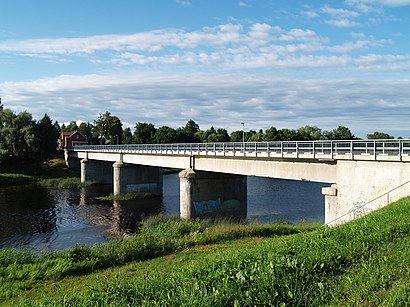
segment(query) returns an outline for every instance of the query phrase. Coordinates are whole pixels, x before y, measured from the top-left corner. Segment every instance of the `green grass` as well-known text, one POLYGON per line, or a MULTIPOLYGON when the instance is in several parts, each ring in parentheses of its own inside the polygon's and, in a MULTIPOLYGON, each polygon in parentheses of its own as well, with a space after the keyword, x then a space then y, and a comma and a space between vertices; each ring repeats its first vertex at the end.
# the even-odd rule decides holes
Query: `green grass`
POLYGON ((113 200, 120 201, 124 201, 142 199, 147 199, 155 197, 155 195, 151 193, 143 192, 127 192, 129 193, 125 193, 118 195, 111 194, 107 196, 96 197, 96 199, 103 201, 115 201, 113 200))
POLYGON ((410 281, 410 199, 404 199, 375 213, 344 225, 332 228, 278 224, 272 225, 257 225, 235 224, 228 221, 203 221, 197 220, 182 222, 173 217, 169 218, 161 216, 143 223, 140 235, 126 240, 118 240, 90 248, 83 246, 57 253, 37 256, 26 252, 7 251, 5 255, 0 252, 0 302, 10 306, 18 304, 49 306, 250 306, 258 305, 285 306, 409 306, 410 281))
POLYGON ((0 173, 0 184, 3 185, 16 185, 32 183, 36 181, 36 177, 28 175, 21 174, 15 173, 0 173))
POLYGON ((0 184, 5 185, 23 185, 33 183, 38 183, 44 187, 61 189, 79 187, 83 186, 85 185, 80 183, 80 178, 79 170, 71 169, 67 168, 63 157, 61 157, 61 153, 54 158, 42 165, 35 164, 21 165, 9 170, 11 172, 4 173, 0 173, 0 184))

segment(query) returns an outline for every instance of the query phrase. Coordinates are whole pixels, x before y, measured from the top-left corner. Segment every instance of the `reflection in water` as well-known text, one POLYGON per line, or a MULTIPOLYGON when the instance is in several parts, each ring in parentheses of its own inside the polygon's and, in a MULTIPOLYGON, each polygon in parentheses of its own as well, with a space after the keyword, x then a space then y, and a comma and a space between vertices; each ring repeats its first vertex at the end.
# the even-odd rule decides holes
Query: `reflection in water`
POLYGON ((157 214, 161 213, 161 209, 162 197, 155 197, 153 198, 140 200, 120 201, 114 201, 113 206, 113 221, 111 224, 110 235, 114 237, 120 235, 134 233, 138 230, 140 224, 144 217, 151 215, 157 214))
POLYGON ((19 187, 0 188, 0 210, 1 214, 0 225, 0 240, 8 238, 12 236, 17 236, 27 240, 27 236, 29 237, 34 234, 45 233, 50 237, 57 227, 57 217, 51 195, 47 189, 31 186, 19 187))
MULTIPOLYGON (((0 187, 0 247, 10 247, 25 248, 42 251, 61 249, 74 246, 78 243, 91 245, 106 241, 108 237, 116 236, 135 232, 144 216, 161 213, 179 214, 179 179, 177 174, 164 176, 164 185, 163 196, 150 199, 117 202, 96 200, 96 197, 109 195, 112 191, 112 186, 96 186, 78 189, 58 190, 50 190, 35 186, 13 187, 0 187)), ((326 184, 252 177, 248 177, 248 219, 263 222, 270 222, 278 220, 293 222, 304 220, 323 222, 324 218, 324 199, 320 188, 326 184)))

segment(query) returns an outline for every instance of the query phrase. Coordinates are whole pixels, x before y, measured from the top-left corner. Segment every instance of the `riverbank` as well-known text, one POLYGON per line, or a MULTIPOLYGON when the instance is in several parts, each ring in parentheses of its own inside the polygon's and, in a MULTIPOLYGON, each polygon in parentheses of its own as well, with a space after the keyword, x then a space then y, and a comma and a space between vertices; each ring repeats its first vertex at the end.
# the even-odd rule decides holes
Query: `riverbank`
POLYGON ((62 152, 59 152, 54 159, 52 159, 40 165, 35 163, 31 164, 17 165, 3 169, 0 173, 0 184, 5 185, 23 185, 33 183, 38 183, 46 187, 63 188, 76 186, 80 186, 80 173, 78 169, 68 169, 65 162, 62 152))
POLYGON ((410 256, 410 199, 407 198, 351 223, 330 229, 324 227, 277 225, 242 225, 226 223, 214 224, 202 221, 180 221, 162 217, 144 224, 140 235, 123 240, 117 240, 91 248, 81 247, 46 255, 36 256, 29 252, 2 251, 0 255, 0 300, 4 306, 13 306, 21 303, 29 305, 90 306, 160 305, 185 306, 208 306, 281 305, 297 306, 304 305, 406 306, 410 301, 410 269, 408 263, 410 256))

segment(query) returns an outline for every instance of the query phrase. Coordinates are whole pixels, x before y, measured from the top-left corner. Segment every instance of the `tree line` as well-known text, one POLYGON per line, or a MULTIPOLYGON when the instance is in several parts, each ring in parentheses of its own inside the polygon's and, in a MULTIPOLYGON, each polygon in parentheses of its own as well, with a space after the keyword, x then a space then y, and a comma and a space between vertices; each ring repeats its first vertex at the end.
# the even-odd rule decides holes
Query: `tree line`
MULTIPOLYGON (((11 110, 3 107, 0 101, 0 166, 9 163, 16 163, 24 161, 35 161, 39 163, 45 162, 54 156, 56 152, 58 136, 63 132, 79 132, 87 138, 89 144, 140 144, 163 143, 232 142, 287 141, 340 140, 348 140, 357 139, 353 134, 350 129, 344 126, 339 126, 331 131, 323 130, 316 126, 307 125, 296 129, 278 129, 273 126, 265 130, 237 130, 230 133, 224 128, 216 128, 212 126, 206 130, 201 130, 198 124, 190 118, 185 125, 176 129, 168 126, 155 127, 153 123, 137 122, 132 130, 128 127, 124 128, 120 119, 109 112, 102 113, 92 122, 83 122, 79 125, 73 120, 67 125, 54 121, 46 114, 38 121, 34 120, 29 112, 21 112, 17 114, 11 110)), ((367 135, 367 139, 393 139, 391 135, 381 132, 375 132, 367 135)))

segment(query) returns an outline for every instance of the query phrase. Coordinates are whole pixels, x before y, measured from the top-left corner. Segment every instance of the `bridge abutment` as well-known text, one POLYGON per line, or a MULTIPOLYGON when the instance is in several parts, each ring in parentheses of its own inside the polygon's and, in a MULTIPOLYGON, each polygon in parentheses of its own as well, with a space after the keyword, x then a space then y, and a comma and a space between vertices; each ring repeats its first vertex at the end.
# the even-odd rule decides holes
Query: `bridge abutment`
POLYGON ((66 149, 64 149, 64 156, 65 162, 67 167, 71 169, 79 169, 80 167, 80 161, 81 159, 75 157, 71 157, 70 155, 70 151, 66 149))
POLYGON ((105 184, 112 184, 113 180, 112 163, 106 161, 90 160, 86 158, 80 161, 81 167, 81 183, 90 182, 100 183, 105 184))
POLYGON ((247 212, 247 176, 239 175, 217 173, 213 172, 195 171, 191 169, 187 169, 179 172, 180 182, 180 217, 183 219, 190 219, 198 217, 219 217, 242 218, 246 218, 247 212))
POLYGON ((122 193, 133 192, 147 192, 158 195, 161 195, 163 190, 163 169, 159 167, 126 164, 120 161, 116 161, 112 166, 113 167, 114 183, 114 195, 118 195, 122 193))
POLYGON ((344 223, 358 218, 383 207, 399 199, 410 195, 410 163, 389 163, 374 161, 339 161, 337 163, 337 172, 336 183, 329 187, 323 188, 321 193, 325 195, 325 223, 330 226, 344 223))

